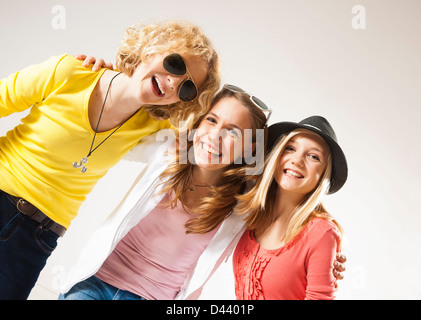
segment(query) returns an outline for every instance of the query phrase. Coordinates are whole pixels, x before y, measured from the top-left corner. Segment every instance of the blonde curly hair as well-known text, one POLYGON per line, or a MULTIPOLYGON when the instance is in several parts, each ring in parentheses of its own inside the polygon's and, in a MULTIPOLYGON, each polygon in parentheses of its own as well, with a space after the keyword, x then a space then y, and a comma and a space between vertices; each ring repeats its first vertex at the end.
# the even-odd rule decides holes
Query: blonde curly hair
POLYGON ((218 90, 220 85, 219 57, 214 48, 211 42, 199 27, 185 22, 178 22, 173 21, 156 24, 143 25, 141 24, 136 24, 126 29, 124 37, 118 49, 116 65, 119 71, 131 76, 136 68, 142 61, 146 61, 152 54, 161 54, 172 53, 187 54, 193 56, 200 56, 208 65, 208 74, 205 82, 198 90, 198 96, 194 101, 188 102, 184 102, 180 101, 171 105, 159 106, 145 106, 151 115, 158 119, 170 119, 174 126, 178 127, 178 122, 182 120, 192 119, 202 115, 207 112, 213 97, 218 90), (188 117, 193 114, 195 117, 188 117))

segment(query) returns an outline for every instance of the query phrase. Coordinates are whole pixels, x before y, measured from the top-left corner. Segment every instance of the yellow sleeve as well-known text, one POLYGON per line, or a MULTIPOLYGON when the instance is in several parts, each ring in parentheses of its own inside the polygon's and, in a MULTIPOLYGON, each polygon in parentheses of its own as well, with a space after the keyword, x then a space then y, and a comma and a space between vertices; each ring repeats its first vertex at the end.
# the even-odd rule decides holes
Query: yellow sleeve
POLYGON ((53 88, 55 70, 58 64, 66 55, 52 57, 40 64, 30 66, 18 72, 12 74, 5 78, 0 80, 0 117, 4 117, 13 113, 23 111, 40 102, 46 99, 53 88))

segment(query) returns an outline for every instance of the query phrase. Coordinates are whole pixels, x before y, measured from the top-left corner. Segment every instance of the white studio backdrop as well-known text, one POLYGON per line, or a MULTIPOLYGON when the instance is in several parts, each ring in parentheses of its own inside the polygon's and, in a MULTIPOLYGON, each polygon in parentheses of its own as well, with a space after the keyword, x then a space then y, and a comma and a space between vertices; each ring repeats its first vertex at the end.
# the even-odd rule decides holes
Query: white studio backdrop
MULTIPOLYGON (((326 207, 343 226, 346 234, 344 251, 348 258, 345 279, 339 283, 338 299, 421 299, 421 258, 417 250, 420 243, 421 212, 417 201, 420 195, 421 159, 419 124, 421 103, 421 44, 419 40, 421 29, 421 2, 414 0, 259 0, 216 0, 212 1, 174 0, 153 1, 137 0, 41 0, 35 1, 15 0, 2 3, 0 14, 0 38, 1 44, 0 79, 33 63, 39 63, 51 56, 67 52, 71 54, 84 53, 104 58, 114 64, 116 51, 126 27, 138 22, 148 23, 165 20, 186 20, 199 25, 212 40, 221 57, 223 81, 237 85, 255 94, 274 110, 270 123, 281 121, 298 121, 310 115, 323 115, 333 124, 348 159, 349 179, 342 191, 326 198, 326 207)), ((119 164, 99 182, 50 259, 30 297, 34 299, 57 299, 59 282, 77 257, 88 236, 123 196, 113 186, 131 183, 132 171, 141 169, 119 164)), ((219 270, 205 288, 202 299, 234 299, 232 268, 230 259, 219 270)), ((0 119, 0 135, 15 127, 26 112, 0 119)))

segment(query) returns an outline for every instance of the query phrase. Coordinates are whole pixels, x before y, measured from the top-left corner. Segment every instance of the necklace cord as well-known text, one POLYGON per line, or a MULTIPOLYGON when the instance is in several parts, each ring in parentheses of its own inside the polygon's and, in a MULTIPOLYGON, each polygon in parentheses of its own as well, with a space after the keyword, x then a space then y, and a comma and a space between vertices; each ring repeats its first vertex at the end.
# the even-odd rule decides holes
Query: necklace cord
MULTIPOLYGON (((88 157, 100 146, 98 145, 93 151, 92 148, 94 143, 98 130, 99 125, 101 120, 105 105, 113 80, 119 75, 121 74, 121 72, 114 75, 109 84, 108 87, 101 110, 95 131, 93 139, 91 145, 90 149, 87 156, 88 157)), ((101 144, 107 139, 108 139, 109 135, 105 140, 101 142, 101 144)), ((112 134, 115 132, 113 131, 111 134, 112 134)), ((118 126, 117 130, 119 128, 118 126)))
POLYGON ((115 129, 100 143, 93 149, 94 142, 97 134, 99 125, 101 120, 105 105, 113 80, 119 75, 122 73, 120 72, 114 76, 111 80, 107 90, 101 110, 100 114, 95 131, 91 146, 87 156, 88 157, 98 148, 113 134, 124 124, 131 118, 136 114, 139 109, 135 112, 127 119, 115 129))

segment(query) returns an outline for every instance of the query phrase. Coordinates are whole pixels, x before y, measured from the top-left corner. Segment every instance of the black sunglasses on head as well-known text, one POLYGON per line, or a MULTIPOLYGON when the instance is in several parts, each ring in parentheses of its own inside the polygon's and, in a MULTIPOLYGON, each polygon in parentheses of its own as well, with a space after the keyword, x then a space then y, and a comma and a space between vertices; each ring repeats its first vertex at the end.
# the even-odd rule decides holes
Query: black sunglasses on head
POLYGON ((178 53, 174 53, 165 57, 163 61, 163 65, 166 71, 172 74, 179 76, 183 75, 187 73, 189 77, 188 79, 184 80, 181 84, 179 88, 178 94, 180 101, 186 102, 193 101, 197 97, 198 91, 196 86, 193 81, 193 80, 182 57, 178 53))

